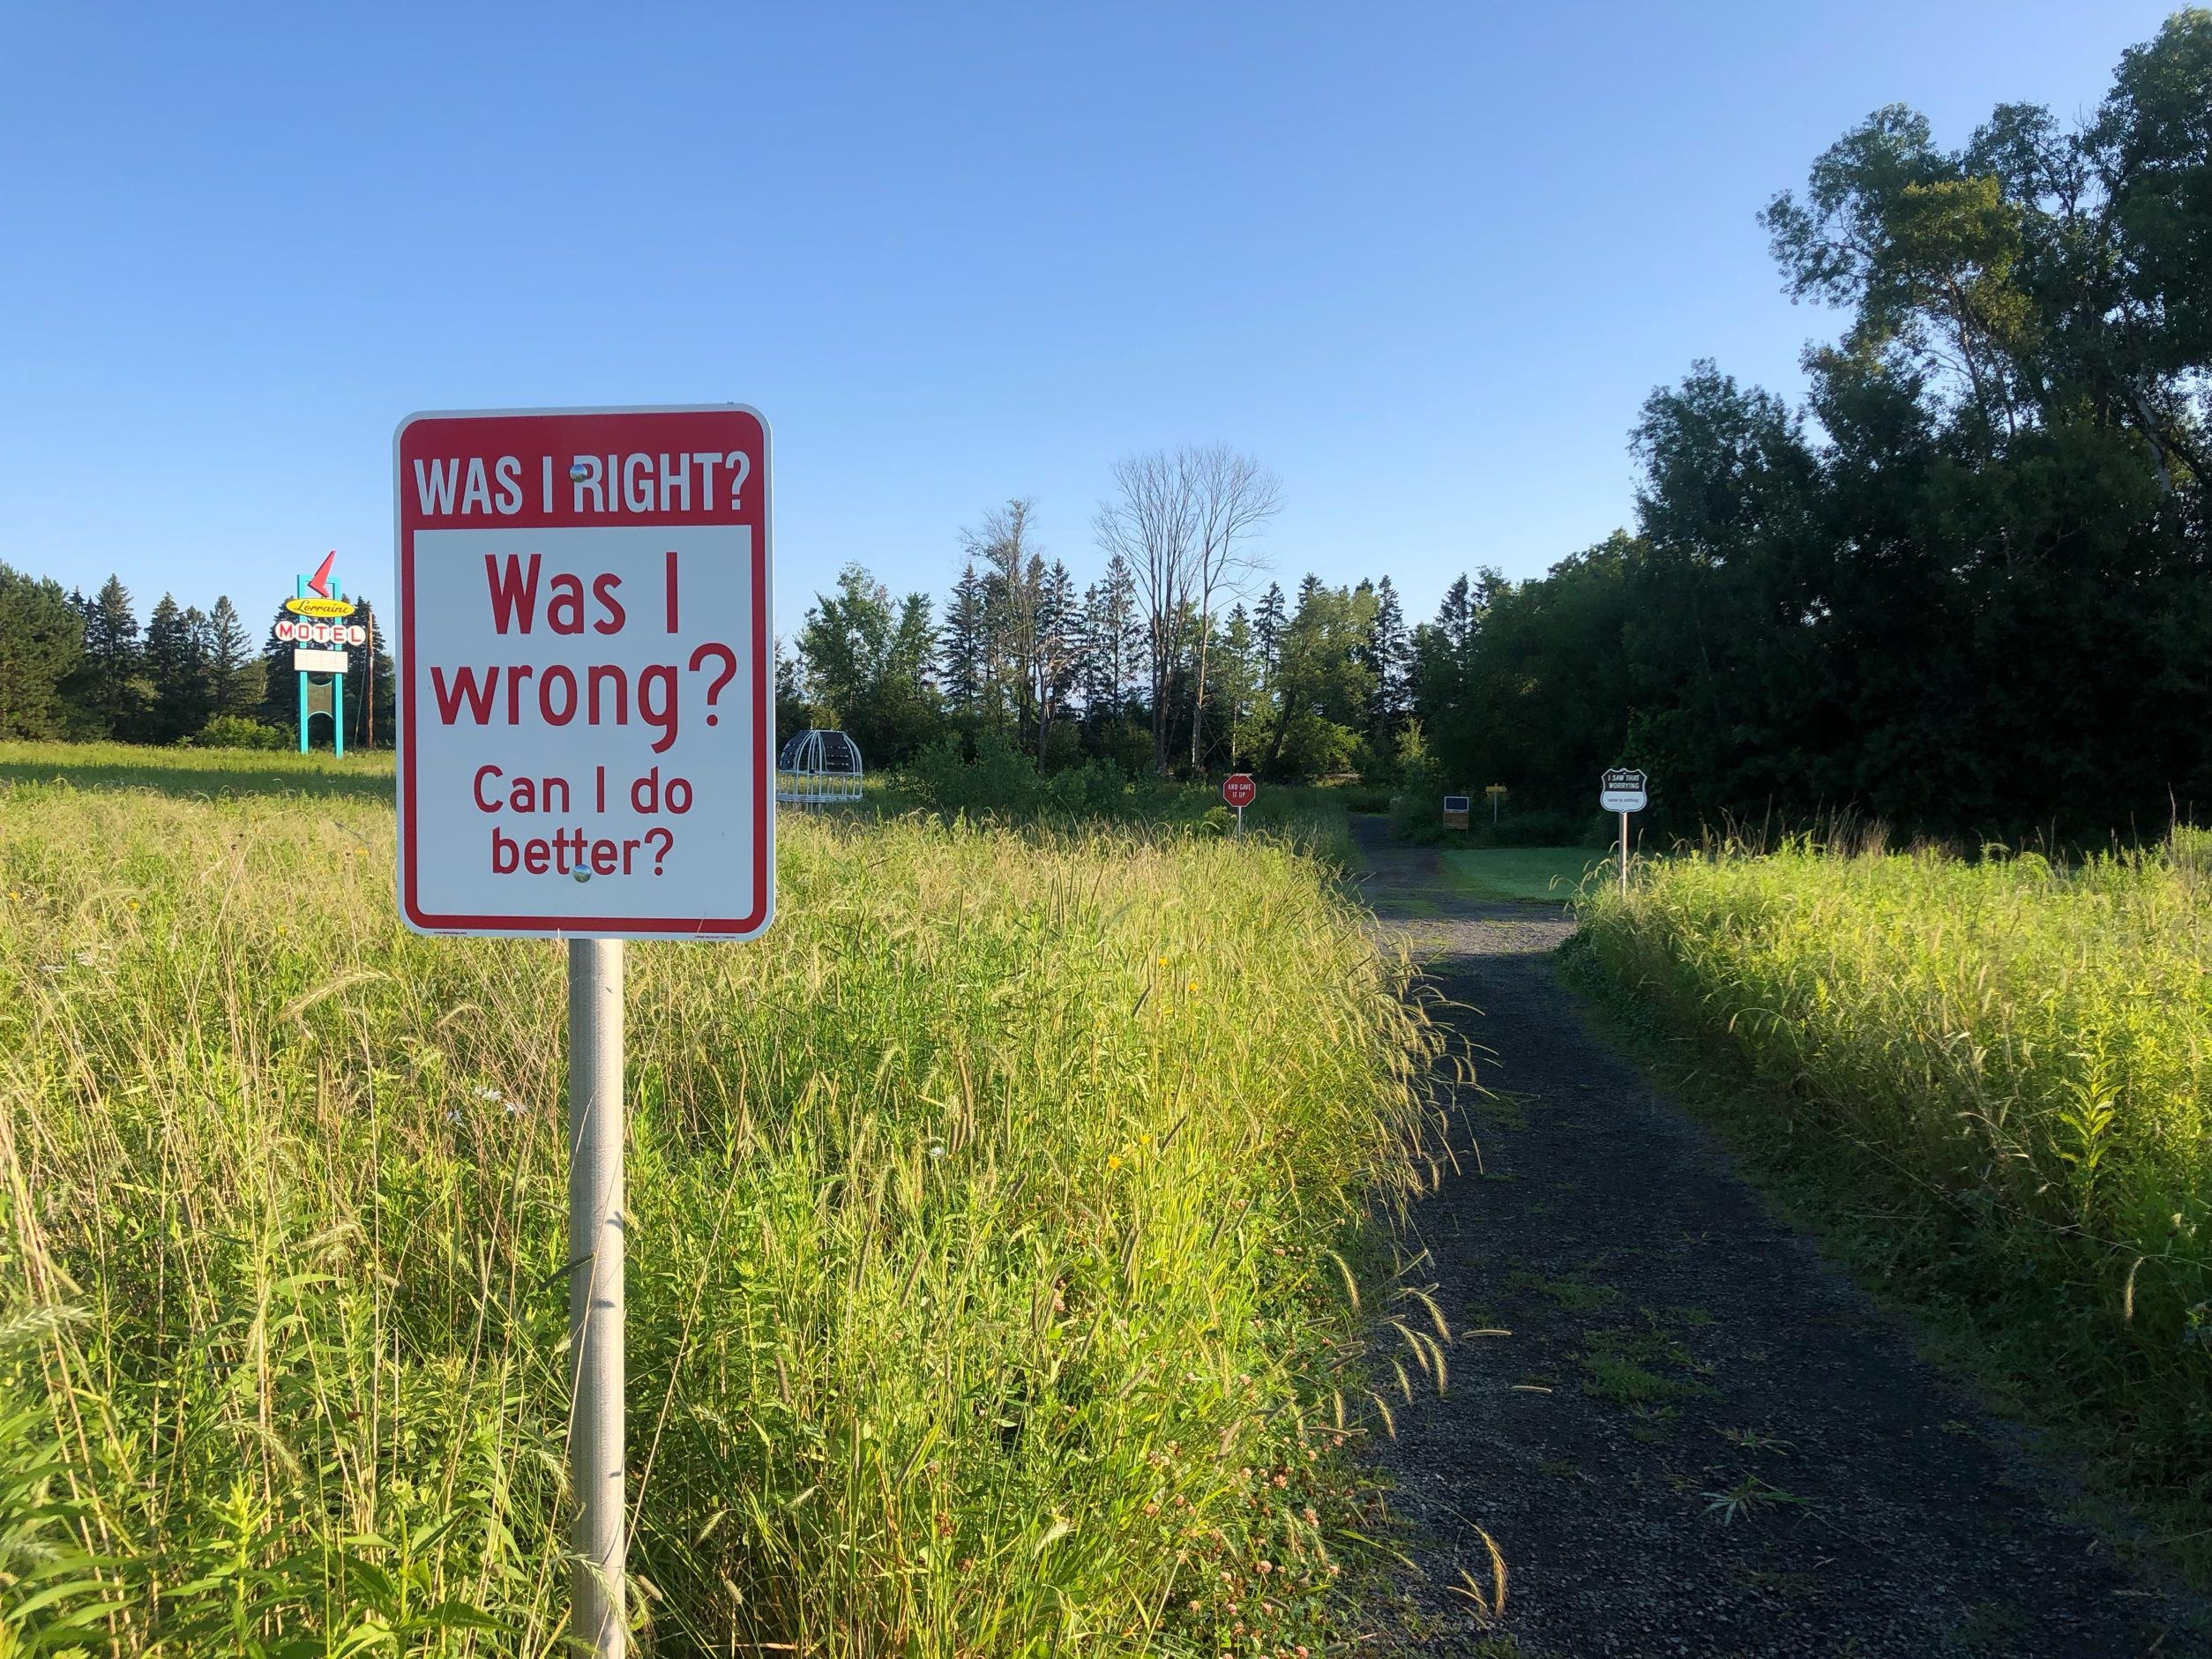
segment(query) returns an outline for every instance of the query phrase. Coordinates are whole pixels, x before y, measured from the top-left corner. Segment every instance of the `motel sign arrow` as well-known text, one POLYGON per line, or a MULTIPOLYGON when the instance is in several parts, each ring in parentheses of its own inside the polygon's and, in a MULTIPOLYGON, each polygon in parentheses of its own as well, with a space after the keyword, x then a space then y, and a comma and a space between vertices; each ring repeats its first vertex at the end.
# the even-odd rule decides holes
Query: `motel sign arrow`
POLYGON ((695 407, 421 415, 402 422, 396 437, 398 637, 400 660, 400 892, 405 921, 420 931, 445 934, 751 938, 770 924, 773 863, 769 435, 760 415, 740 406, 695 407))

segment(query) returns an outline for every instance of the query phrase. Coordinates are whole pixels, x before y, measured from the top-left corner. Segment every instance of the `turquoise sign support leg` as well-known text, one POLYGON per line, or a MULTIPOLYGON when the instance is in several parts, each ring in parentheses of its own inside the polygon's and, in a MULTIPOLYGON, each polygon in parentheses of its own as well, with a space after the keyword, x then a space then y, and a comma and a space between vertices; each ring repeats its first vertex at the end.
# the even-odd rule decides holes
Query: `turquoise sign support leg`
MULTIPOLYGON (((332 713, 335 755, 342 757, 345 751, 344 726, 344 687, 347 676, 342 673, 332 676, 332 713)), ((333 579, 330 590, 333 597, 343 598, 342 587, 333 579)), ((341 643, 339 647, 342 652, 347 648, 341 643)))
MULTIPOLYGON (((298 695, 298 729, 299 751, 303 755, 309 751, 308 676, 303 672, 297 674, 298 695)), ((307 585, 305 577, 295 577, 295 597, 305 598, 307 585)))

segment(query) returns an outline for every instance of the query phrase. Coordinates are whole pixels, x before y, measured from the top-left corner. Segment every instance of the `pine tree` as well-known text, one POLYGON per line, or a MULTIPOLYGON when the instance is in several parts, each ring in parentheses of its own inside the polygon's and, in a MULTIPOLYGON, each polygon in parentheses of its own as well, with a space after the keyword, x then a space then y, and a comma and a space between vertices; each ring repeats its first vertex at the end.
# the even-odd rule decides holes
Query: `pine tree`
POLYGON ((1085 592, 1081 628, 1083 663, 1081 687, 1087 721, 1095 729, 1120 721, 1127 711, 1130 688, 1140 661, 1143 643, 1134 576, 1125 558, 1118 552, 1110 558, 1102 579, 1085 592))
POLYGON ((84 626, 84 653, 69 689, 90 736, 132 741, 143 736, 152 690, 145 678, 139 631, 130 593, 113 573, 91 600, 78 598, 84 626))
POLYGON ((180 609, 171 594, 165 593, 151 612, 145 640, 144 666, 153 692, 143 736, 152 743, 172 744, 194 736, 205 725, 213 704, 206 653, 206 617, 196 609, 180 609))
POLYGON ((1260 669, 1257 642, 1250 615, 1241 602, 1232 606, 1225 624, 1217 631, 1214 649, 1216 669, 1208 680, 1207 699, 1212 706, 1207 730, 1218 734, 1213 743, 1232 769, 1237 767, 1264 734, 1265 723, 1259 698, 1260 669))
POLYGON ((253 656, 250 639, 231 601, 225 595, 219 597, 208 619, 208 667, 213 687, 215 715, 250 716, 260 701, 263 689, 259 667, 253 656))
POLYGON ((972 719, 982 712, 985 679, 986 621, 983 584, 971 559, 965 563, 945 611, 938 639, 940 677, 949 709, 956 717, 972 719))
POLYGON ((1010 706, 1017 744, 1034 748, 1042 740, 1039 716, 1042 694, 1039 611, 1045 568, 1034 537, 1035 502, 1017 497, 987 515, 980 527, 962 533, 968 557, 983 563, 986 713, 995 722, 1003 706, 1010 706))
POLYGON ((1375 588, 1376 606, 1370 656, 1375 677, 1371 707, 1371 736, 1377 756, 1394 754, 1395 734, 1407 716, 1409 641, 1400 600, 1389 576, 1385 575, 1375 588))
POLYGON ((1053 723, 1063 716, 1065 701, 1073 691, 1081 617, 1072 575, 1057 558, 1042 574, 1037 585, 1035 688, 1038 711, 1037 751, 1040 761, 1045 759, 1053 723))
POLYGON ((68 709, 63 689, 82 656, 84 624, 81 609, 53 580, 31 578, 0 563, 0 738, 42 738, 60 736, 66 729, 68 709))
POLYGON ((1261 666, 1270 680, 1281 667, 1281 642, 1287 624, 1286 601, 1279 584, 1272 583, 1253 612, 1252 624, 1255 641, 1261 656, 1261 666))
MULTIPOLYGON (((1379 670, 1379 655, 1376 638, 1371 626, 1361 633, 1353 648, 1356 659, 1371 676, 1379 670)), ((1372 579, 1363 578, 1352 591, 1360 604, 1362 614, 1371 621, 1378 609, 1375 587, 1372 579)))
POLYGON ((1468 579, 1463 573, 1452 584, 1439 607, 1436 625, 1445 642, 1454 654, 1462 653, 1472 638, 1475 626, 1475 608, 1468 579))

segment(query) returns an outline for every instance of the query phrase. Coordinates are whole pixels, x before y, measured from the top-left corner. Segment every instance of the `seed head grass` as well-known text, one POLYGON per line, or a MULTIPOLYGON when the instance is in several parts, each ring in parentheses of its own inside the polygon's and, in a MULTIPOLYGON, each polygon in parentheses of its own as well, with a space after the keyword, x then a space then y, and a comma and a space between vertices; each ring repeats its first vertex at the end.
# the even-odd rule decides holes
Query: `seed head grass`
MULTIPOLYGON (((780 828, 779 922, 757 945, 633 945, 629 971, 629 1426, 639 1640, 655 1653, 986 1654, 1288 1650, 1342 1632, 1344 1550, 1365 1519, 1348 1453, 1361 1432, 1376 1223, 1429 1177, 1437 1132, 1422 1091, 1437 1036, 1401 995, 1407 978, 1314 862, 1276 841, 1136 830, 1052 831, 786 815, 780 828)), ((374 759, 288 770, 287 756, 193 765, 110 755, 100 789, 46 781, 71 754, 0 750, 0 1653, 23 1642, 122 1654, 340 1651, 551 1655, 564 1638, 565 1239, 562 953, 553 942, 417 939, 394 920, 392 817, 374 759)))

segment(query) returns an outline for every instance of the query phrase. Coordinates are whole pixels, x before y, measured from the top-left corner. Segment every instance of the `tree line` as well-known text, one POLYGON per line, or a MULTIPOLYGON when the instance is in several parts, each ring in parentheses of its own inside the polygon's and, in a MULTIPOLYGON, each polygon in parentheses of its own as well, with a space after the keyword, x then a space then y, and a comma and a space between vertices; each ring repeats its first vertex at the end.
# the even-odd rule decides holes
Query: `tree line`
POLYGON ((1633 526, 1521 583, 1484 567, 1453 582, 1433 619, 1408 628, 1391 580, 1258 586, 1259 539, 1281 499, 1265 467, 1225 448, 1168 452, 1124 461, 1093 528, 1099 574, 1085 586, 1039 545, 1035 503, 1016 499, 969 531, 941 624, 927 594, 897 599, 856 565, 810 611, 778 679, 782 723, 839 721, 886 763, 940 741, 1011 743, 1048 767, 1089 759, 1159 772, 1252 767, 1283 780, 1345 773, 1468 792, 1502 782, 1516 811, 1589 818, 1599 771, 1634 764, 1654 774, 1654 826, 1803 822, 1843 811, 1954 840, 2147 832, 2212 807, 2212 11, 2189 9, 2125 55, 2100 107, 2070 126, 2035 104, 2003 104, 1958 148, 1942 147, 1924 116, 1899 105, 1877 111, 1814 160, 1804 191, 1777 196, 1760 214, 1787 293, 1840 312, 1841 337, 1807 347, 1808 394, 1796 406, 1702 362, 1647 400, 1631 440, 1640 470, 1633 526))
POLYGON ((856 563, 810 608, 778 674, 780 728, 835 724, 854 736, 874 764, 897 766, 934 742, 1002 743, 1047 769, 1097 759, 1134 773, 1196 776, 1248 767, 1281 779, 1392 774, 1434 627, 1409 628, 1391 578, 1334 587, 1310 574, 1289 595, 1275 580, 1260 589, 1259 538, 1280 504, 1280 485, 1261 463, 1222 445, 1137 455, 1115 468, 1118 489, 1094 520, 1100 573, 1080 589, 1067 564, 1042 546, 1035 501, 1015 497, 961 535, 962 562, 942 613, 926 592, 897 596, 856 563))
MULTIPOLYGON (((0 564, 0 737, 161 744, 192 743, 283 748, 296 743, 297 686, 290 642, 278 639, 273 624, 288 614, 279 607, 258 651, 227 594, 205 611, 163 594, 141 626, 129 590, 114 574, 91 596, 0 564)), ((370 644, 348 646, 346 714, 349 748, 390 745, 393 675, 369 603, 359 602, 353 621, 368 628, 370 644)), ((318 726, 314 736, 324 742, 328 727, 318 726)))

